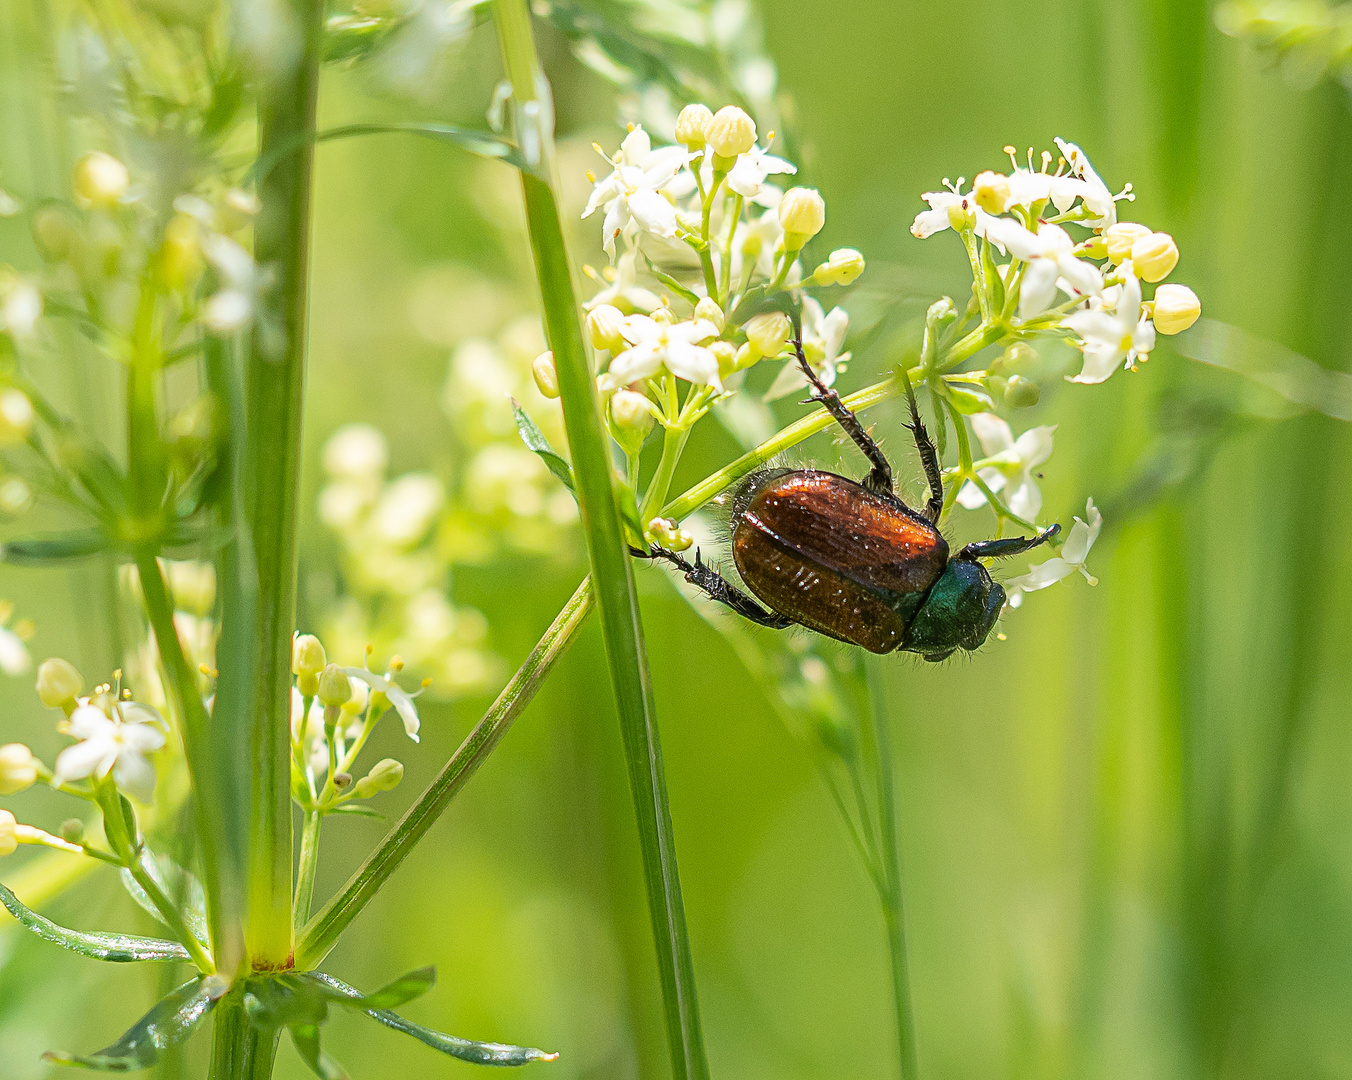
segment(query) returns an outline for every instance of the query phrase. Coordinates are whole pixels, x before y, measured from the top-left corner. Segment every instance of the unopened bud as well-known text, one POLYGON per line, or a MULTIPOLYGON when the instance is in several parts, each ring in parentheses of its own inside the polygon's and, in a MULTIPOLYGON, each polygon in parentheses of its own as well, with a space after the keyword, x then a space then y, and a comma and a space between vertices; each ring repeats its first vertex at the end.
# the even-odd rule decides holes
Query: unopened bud
POLYGON ((294 641, 292 671, 297 677, 297 687, 305 697, 313 697, 318 691, 318 676, 326 664, 326 656, 322 643, 314 635, 299 635, 294 641))
POLYGON ((784 245, 786 251, 798 251, 823 228, 825 221, 825 203, 818 191, 809 188, 795 187, 785 192, 778 206, 778 216, 784 231, 784 245))
POLYGON ((79 844, 84 840, 85 826, 84 822, 77 818, 69 818, 62 822, 58 830, 58 835, 68 843, 79 844))
POLYGON ((738 353, 737 347, 728 342, 719 340, 711 343, 708 347, 718 361, 720 379, 727 379, 736 369, 736 360, 738 353))
POLYGON ((1103 238, 1107 255, 1115 266, 1131 257, 1132 248, 1136 241, 1151 234, 1151 230, 1142 224, 1131 222, 1118 222, 1107 229, 1103 234, 1103 238))
POLYGON ((13 813, 7 810, 0 810, 0 857, 12 854, 17 850, 18 842, 16 834, 17 822, 13 813))
POLYGON ((107 153, 96 151, 83 156, 74 168, 73 185, 76 196, 89 205, 104 207, 115 205, 130 187, 130 177, 126 166, 120 161, 107 153))
POLYGON ((350 773, 342 772, 335 772, 333 779, 335 788, 340 791, 344 790, 353 783, 353 778, 350 773))
POLYGON ((671 551, 680 552, 687 550, 693 545, 693 537, 685 531, 680 529, 673 520, 660 517, 656 517, 650 521, 646 531, 652 542, 671 551))
POLYGON ((628 455, 637 454, 654 424, 654 417, 646 397, 642 393, 621 389, 611 396, 610 403, 610 412, 616 438, 628 455))
POLYGON ((1037 383, 1023 376, 1015 374, 1009 377, 1005 384, 1003 397, 1006 405, 1012 408, 1024 408, 1036 405, 1040 397, 1040 390, 1037 383))
POLYGON ((865 269, 865 259, 859 251, 849 248, 833 250, 826 261, 820 264, 813 272, 813 279, 816 284, 824 286, 833 285, 847 286, 855 281, 865 269))
POLYGON ((37 762, 27 745, 19 743, 10 743, 0 747, 0 795, 12 795, 25 790, 33 785, 37 778, 37 762))
POLYGON ((318 699, 327 708, 336 708, 345 704, 352 697, 352 684, 350 678, 338 664, 329 663, 323 669, 318 680, 318 699))
POLYGON ((694 310, 694 318, 706 320, 715 325, 720 333, 723 329, 725 322, 724 312, 717 302, 708 296, 700 299, 694 310))
POLYGON ((539 354, 532 363, 532 375, 536 386, 543 397, 550 399, 557 399, 560 395, 557 372, 553 350, 539 354))
POLYGON ((1131 247, 1131 260, 1136 273, 1144 280, 1151 283, 1160 282, 1172 272, 1179 260, 1179 250, 1174 240, 1168 233, 1156 232, 1137 239, 1131 247))
POLYGON ((621 331, 624 315, 620 310, 610 305, 602 304, 591 309, 586 318, 587 331, 593 347, 599 350, 617 353, 624 350, 627 346, 621 331))
POLYGON ((989 170, 977 175, 973 183, 972 196, 977 205, 986 212, 995 215, 1002 214, 1008 206, 1011 193, 1009 177, 989 170))
POLYGON ((1165 335, 1178 334, 1192 326, 1200 316, 1201 308, 1199 299, 1189 287, 1177 284, 1162 284, 1155 290, 1153 322, 1157 331, 1165 335))
POLYGON ((792 332, 792 324, 788 316, 780 312, 767 312, 753 317, 747 321, 744 328, 751 350, 763 357, 775 357, 784 351, 792 332))
POLYGON ((1026 342, 1016 342, 1008 347, 999 359, 991 365, 991 371, 1014 372, 1026 370, 1038 361, 1039 355, 1032 345, 1026 342))
POLYGON ((390 791, 397 787, 402 780, 404 769, 403 764, 393 759, 387 758, 377 762, 366 776, 357 781, 354 791, 357 798, 368 798, 378 793, 390 791))
POLYGON ((705 129, 705 140, 717 157, 725 160, 715 162, 715 168, 731 164, 731 160, 749 151, 756 142, 757 132, 754 120, 741 108, 729 105, 722 108, 710 118, 705 129))
POLYGON ((706 145, 708 127, 715 116, 707 106, 696 102, 685 106, 678 115, 675 127, 675 141, 693 151, 701 149, 706 145))
POLYGON ((74 702, 84 689, 82 677, 74 666, 62 658, 50 658, 39 664, 36 686, 39 697, 43 705, 50 708, 64 707, 74 702))
POLYGON ((31 431, 34 418, 34 409, 28 397, 19 389, 11 387, 0 391, 0 447, 12 447, 26 442, 31 431))
POLYGON ((370 688, 363 680, 350 681, 351 696, 341 705, 342 712, 349 717, 358 715, 364 711, 369 700, 370 688))
POLYGON ((165 227, 163 248, 161 254, 161 269, 165 282, 171 289, 180 290, 189 287, 196 281, 205 265, 200 245, 200 223, 187 213, 175 213, 165 227))

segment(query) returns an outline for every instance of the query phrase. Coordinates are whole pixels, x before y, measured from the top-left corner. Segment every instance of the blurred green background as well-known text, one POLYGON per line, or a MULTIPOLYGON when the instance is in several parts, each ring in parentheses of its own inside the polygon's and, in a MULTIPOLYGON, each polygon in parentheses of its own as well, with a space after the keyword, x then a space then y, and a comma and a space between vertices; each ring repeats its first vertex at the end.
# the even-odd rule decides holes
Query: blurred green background
MULTIPOLYGON (((1240 380, 1161 347, 1141 373, 1052 395, 1020 420, 1059 423, 1043 513, 1067 522, 1093 494, 1108 520, 1091 564, 1101 580, 1039 592, 1001 624, 1008 639, 938 668, 895 656, 882 664, 893 736, 921 1069, 924 1077, 1352 1077, 1352 737, 1348 643, 1351 432, 1326 416, 1263 421, 1243 412, 1240 380)), ((957 6, 899 0, 776 0, 761 11, 807 176, 829 202, 822 248, 857 246, 871 262, 863 283, 926 299, 964 289, 966 267, 958 245, 908 235, 922 192, 1005 161, 1000 148, 1078 141, 1114 190, 1130 179, 1139 201, 1123 214, 1174 233, 1206 314, 1345 371, 1352 292, 1352 115, 1342 86, 1295 90, 1213 26, 1209 5, 1193 0, 978 0, 957 6)), ((433 962, 441 981, 409 1014, 446 1031, 561 1050, 542 1078, 662 1076, 668 1071, 632 816, 597 626, 593 623, 474 782, 333 954, 328 969, 364 988, 433 962)), ((785 729, 724 640, 689 608, 659 570, 638 570, 704 1019, 714 1076, 752 1080, 897 1075, 882 921, 862 868, 804 746, 785 729)), ((369 420, 390 438, 393 472, 455 468, 441 395, 452 345, 473 334, 494 334, 535 304, 512 172, 433 144, 382 137, 318 151, 306 484, 313 507, 322 442, 343 422, 369 420), (424 316, 455 309, 456 271, 467 265, 495 279, 504 306, 468 305, 463 325, 424 316)), ((157 975, 88 963, 20 936, 0 925, 0 1075, 40 1077, 42 1049, 103 1046, 154 1001, 157 975)), ((82 133, 63 122, 46 78, 44 0, 3 0, 0 4, 0 182, 23 192, 60 191, 82 133)), ((489 649, 517 664, 582 576, 578 537, 564 528, 554 555, 504 554, 455 569, 453 598, 487 616, 489 649)), ((92 569, 68 573, 3 568, 0 593, 36 622, 35 658, 62 653, 94 673, 118 663, 92 569)), ((476 124, 497 76, 496 44, 485 26, 413 104, 372 97, 364 69, 325 72, 320 125, 408 114, 476 124)), ((618 142, 613 92, 545 29, 541 40, 556 92, 566 185, 579 209, 589 141, 618 142)), ((342 1016, 326 1029, 326 1046, 356 1077, 469 1076, 471 1068, 342 1016)), ((449 705, 427 705, 420 747, 385 729, 375 754, 397 753, 409 772, 385 806, 394 815, 449 756, 497 688, 449 705)), ((150 926, 98 872, 48 908, 77 927, 150 926)), ((59 743, 26 678, 1 684, 0 740, 25 739, 49 761, 59 743)), ((328 827, 317 892, 339 886, 384 828, 355 818, 328 827)), ((311 621, 336 569, 333 538, 307 510, 301 558, 311 621)), ((677 479, 693 481, 737 453, 732 439, 704 424, 677 479)), ((874 416, 910 482, 919 478, 896 413, 874 416)), ((891 354, 859 349, 842 386, 873 382, 891 354)), ((5 259, 34 262, 22 221, 0 222, 5 259)), ((31 794, 20 818, 55 827, 62 809, 31 794)), ((578 233, 578 258, 600 263, 591 222, 578 233)), ((309 1075, 283 1046, 277 1076, 309 1075)), ((823 437, 805 453, 833 463, 839 452, 823 437)), ((956 531, 984 532, 986 518, 968 514, 956 531)))

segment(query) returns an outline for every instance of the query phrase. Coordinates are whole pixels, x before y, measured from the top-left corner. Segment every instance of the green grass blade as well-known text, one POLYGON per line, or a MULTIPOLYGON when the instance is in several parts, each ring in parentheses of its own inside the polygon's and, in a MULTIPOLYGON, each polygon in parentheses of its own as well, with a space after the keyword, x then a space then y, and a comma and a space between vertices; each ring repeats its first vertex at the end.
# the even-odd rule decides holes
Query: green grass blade
MULTIPOLYGON (((708 1074, 651 683, 630 560, 613 482, 613 472, 589 358, 586 352, 558 210, 549 177, 552 170, 551 132, 541 127, 532 134, 540 140, 540 160, 522 175, 523 196, 549 342, 554 354, 577 490, 622 736, 639 834, 650 910, 656 943, 673 1074, 678 1077, 703 1080, 708 1074)), ((498 0, 495 12, 500 43, 520 122, 538 120, 548 111, 538 92, 543 83, 525 0, 498 0)), ((518 133, 518 141, 526 145, 526 134, 518 133)))
POLYGON ((115 963, 163 960, 189 960, 189 954, 181 944, 169 940, 106 932, 82 932, 59 926, 25 906, 10 889, 0 884, 0 902, 21 925, 42 939, 87 957, 115 963))

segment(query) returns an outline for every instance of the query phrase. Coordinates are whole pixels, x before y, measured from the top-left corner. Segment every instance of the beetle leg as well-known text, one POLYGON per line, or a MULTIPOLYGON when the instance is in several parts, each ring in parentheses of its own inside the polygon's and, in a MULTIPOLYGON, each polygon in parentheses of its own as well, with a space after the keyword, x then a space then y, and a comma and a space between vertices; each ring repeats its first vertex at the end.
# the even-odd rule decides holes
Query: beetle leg
POLYGON ((906 426, 912 431, 930 491, 930 496, 922 515, 932 523, 937 523, 943 508, 944 490, 938 455, 920 416, 914 392, 906 369, 903 365, 900 370, 906 393, 912 422, 906 426))
MULTIPOLYGON (((754 623, 773 629, 783 629, 795 624, 793 620, 763 608, 750 597, 734 586, 711 567, 703 563, 698 548, 694 565, 677 553, 654 545, 650 552, 641 557, 664 559, 683 571, 686 580, 704 592, 712 599, 729 607, 743 617, 754 623)), ((631 548, 637 556, 643 554, 631 548)))
POLYGON ((960 551, 958 558, 968 561, 985 558, 997 558, 1008 557, 1020 554, 1047 542, 1060 532, 1060 524, 1055 523, 1032 538, 1016 537, 990 540, 969 544, 960 551))
POLYGON ((799 317, 795 312, 794 323, 796 335, 792 342, 798 361, 814 392, 810 400, 821 403, 867 457, 873 467, 863 481, 864 486, 873 491, 890 495, 894 492, 891 466, 881 449, 864 428, 858 417, 845 406, 834 389, 825 385, 806 359, 801 342, 802 335, 799 317))

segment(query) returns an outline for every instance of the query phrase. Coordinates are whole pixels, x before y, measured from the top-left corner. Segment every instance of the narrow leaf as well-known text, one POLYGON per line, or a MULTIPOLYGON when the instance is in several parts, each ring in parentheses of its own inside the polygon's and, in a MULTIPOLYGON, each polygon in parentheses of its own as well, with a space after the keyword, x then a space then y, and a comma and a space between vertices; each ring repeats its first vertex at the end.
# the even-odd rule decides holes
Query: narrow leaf
MULTIPOLYGON (((409 1035, 438 1051, 466 1062, 494 1066, 520 1066, 536 1061, 549 1061, 557 1058, 557 1053, 549 1053, 536 1049, 497 1043, 472 1041, 445 1034, 412 1022, 385 1008, 370 1007, 359 991, 324 973, 311 971, 305 977, 335 992, 335 999, 348 1007, 364 1013, 381 1024, 409 1035)), ((385 992, 380 990, 372 999, 385 992)))
POLYGON ((228 988, 228 980, 219 974, 193 979, 174 990, 148 1012, 114 1044, 92 1055, 80 1056, 62 1052, 49 1052, 43 1057, 51 1063, 97 1070, 124 1072, 148 1068, 156 1063, 161 1052, 184 1041, 201 1022, 228 988))
POLYGON ((190 955, 182 945, 174 941, 123 934, 100 932, 82 932, 61 927, 28 908, 6 887, 0 884, 0 901, 23 926, 44 940, 85 956, 116 963, 159 960, 188 960, 190 955))
POLYGON ((355 803, 346 803, 327 811, 327 815, 352 816, 380 820, 384 820, 385 815, 367 806, 355 803))
POLYGON ((515 398, 509 398, 515 420, 521 437, 526 446, 540 457, 549 469, 571 492, 576 492, 572 469, 568 462, 554 450, 539 428, 522 408, 515 398))
POLYGON ((111 548, 111 544, 105 533, 98 529, 88 529, 50 536, 25 538, 5 542, 0 548, 0 559, 7 563, 16 565, 37 566, 49 565, 88 557, 111 548))
POLYGON ((649 270, 659 281, 692 305, 697 305, 700 299, 699 295, 689 288, 683 285, 670 275, 664 272, 645 253, 641 253, 649 270))
POLYGON ((320 1026, 311 1024, 298 1024, 290 1027, 291 1038, 298 1054, 309 1068, 323 1080, 349 1080, 348 1074, 338 1063, 320 1048, 320 1026))

